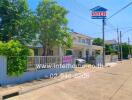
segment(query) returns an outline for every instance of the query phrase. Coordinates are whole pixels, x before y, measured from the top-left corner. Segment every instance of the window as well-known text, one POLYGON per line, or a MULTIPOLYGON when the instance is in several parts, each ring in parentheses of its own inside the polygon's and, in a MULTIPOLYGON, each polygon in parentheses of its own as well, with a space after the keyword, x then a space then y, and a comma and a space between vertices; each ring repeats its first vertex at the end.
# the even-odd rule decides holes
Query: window
POLYGON ((81 42, 81 39, 82 38, 78 37, 79 42, 81 42))
POLYGON ((73 40, 75 42, 78 40, 74 37, 73 40))
POLYGON ((86 39, 86 43, 90 45, 90 41, 91 43, 90 39, 86 39))
POLYGON ((66 55, 72 55, 72 50, 66 50, 66 55))
POLYGON ((39 55, 39 51, 38 48, 35 48, 34 51, 34 55, 37 56, 39 55))
POLYGON ((79 58, 82 58, 82 51, 79 51, 79 58))
POLYGON ((85 43, 85 39, 82 39, 82 43, 85 43))

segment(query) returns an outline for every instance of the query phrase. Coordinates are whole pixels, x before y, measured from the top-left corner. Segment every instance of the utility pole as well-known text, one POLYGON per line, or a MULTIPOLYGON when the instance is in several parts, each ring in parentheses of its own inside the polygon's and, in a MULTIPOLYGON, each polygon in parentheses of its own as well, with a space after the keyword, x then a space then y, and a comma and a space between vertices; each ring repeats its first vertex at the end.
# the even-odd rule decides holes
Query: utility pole
POLYGON ((117 29, 117 35, 118 47, 118 60, 120 57, 120 40, 118 28, 117 29))
POLYGON ((129 48, 128 46, 129 52, 129 56, 131 54, 131 50, 130 43, 130 38, 128 36, 128 44, 129 48))
POLYGON ((105 30, 104 32, 105 28, 105 20, 107 16, 107 12, 106 14, 107 10, 108 9, 98 6, 95 7, 91 9, 92 13, 91 12, 92 18, 93 19, 102 19, 102 34, 103 44, 103 48, 102 61, 104 67, 105 65, 105 30))
POLYGON ((105 31, 104 33, 105 25, 105 19, 103 19, 102 22, 102 28, 103 40, 103 56, 102 61, 103 59, 103 64, 105 67, 105 31))
POLYGON ((122 32, 120 30, 120 56, 121 62, 123 58, 122 45, 122 32))

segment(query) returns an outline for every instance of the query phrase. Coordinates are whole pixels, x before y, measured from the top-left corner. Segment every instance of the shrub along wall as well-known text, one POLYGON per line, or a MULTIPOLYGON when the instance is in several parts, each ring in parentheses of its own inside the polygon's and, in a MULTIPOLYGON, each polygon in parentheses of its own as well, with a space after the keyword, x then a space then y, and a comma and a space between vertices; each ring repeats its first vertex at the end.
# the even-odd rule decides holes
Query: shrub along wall
POLYGON ((27 47, 23 45, 18 41, 14 41, 12 40, 6 43, 0 42, 0 55, 6 56, 7 58, 7 74, 10 76, 17 76, 21 75, 25 70, 26 72, 27 62, 27 56, 29 55, 29 51, 28 47, 27 47))

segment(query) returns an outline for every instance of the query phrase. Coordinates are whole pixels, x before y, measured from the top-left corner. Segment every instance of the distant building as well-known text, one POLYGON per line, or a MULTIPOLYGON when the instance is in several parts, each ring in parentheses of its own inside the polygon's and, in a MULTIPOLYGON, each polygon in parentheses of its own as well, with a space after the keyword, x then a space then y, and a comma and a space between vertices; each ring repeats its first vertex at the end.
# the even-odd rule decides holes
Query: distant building
POLYGON ((107 40, 106 39, 105 44, 112 45, 113 50, 117 50, 118 42, 115 40, 107 40))
POLYGON ((119 43, 115 40, 106 40, 105 43, 108 44, 117 45, 119 43))

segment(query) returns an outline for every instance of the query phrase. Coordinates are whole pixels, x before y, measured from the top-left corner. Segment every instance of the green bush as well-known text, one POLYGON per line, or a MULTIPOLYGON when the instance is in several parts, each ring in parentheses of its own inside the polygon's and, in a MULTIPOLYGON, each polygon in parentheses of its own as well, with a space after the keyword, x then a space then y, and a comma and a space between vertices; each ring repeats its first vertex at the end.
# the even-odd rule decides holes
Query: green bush
POLYGON ((6 56, 7 58, 7 74, 10 76, 17 76, 21 75, 25 70, 26 72, 27 67, 26 69, 27 65, 27 57, 29 54, 29 49, 25 46, 20 43, 21 42, 10 40, 12 41, 10 41, 6 43, 4 43, 0 42, 0 55, 6 56))
POLYGON ((123 45, 122 43, 122 47, 123 57, 124 59, 128 58, 130 46, 128 44, 124 43, 123 45))
POLYGON ((29 49, 29 56, 34 56, 34 50, 33 49, 29 49))

